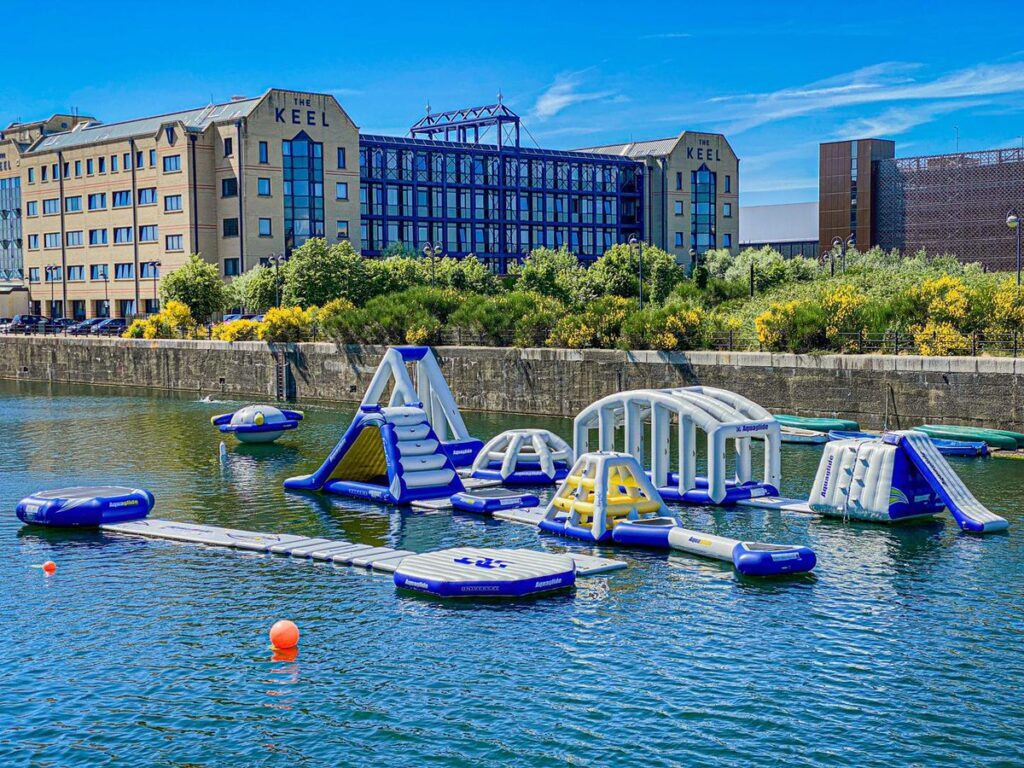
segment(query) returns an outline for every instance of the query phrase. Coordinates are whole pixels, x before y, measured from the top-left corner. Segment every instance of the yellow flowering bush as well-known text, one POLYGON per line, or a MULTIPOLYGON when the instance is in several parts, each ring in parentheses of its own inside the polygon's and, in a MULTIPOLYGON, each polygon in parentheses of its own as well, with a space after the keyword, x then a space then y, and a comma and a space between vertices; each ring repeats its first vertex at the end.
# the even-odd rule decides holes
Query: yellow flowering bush
POLYGON ((134 320, 122 335, 124 338, 161 339, 169 339, 178 337, 189 338, 195 337, 197 327, 188 306, 178 301, 172 300, 167 302, 161 311, 147 318, 134 320))
POLYGON ((826 344, 824 312, 819 304, 805 300, 791 300, 771 304, 768 309, 755 318, 754 323, 759 342, 769 350, 801 352, 817 349, 824 349, 826 344))
POLYGON ((925 314, 925 323, 945 323, 959 327, 968 322, 972 293, 960 276, 942 275, 936 278, 926 279, 909 289, 910 298, 925 314))
POLYGON ((929 321, 924 324, 916 326, 910 329, 920 354, 926 356, 942 356, 968 354, 971 349, 971 341, 969 337, 961 332, 952 324, 948 322, 941 322, 929 321))
POLYGON ((311 335, 313 323, 315 308, 303 309, 294 305, 294 307, 272 308, 266 312, 264 319, 259 325, 257 335, 259 340, 275 342, 296 342, 303 341, 311 335))
POLYGON ((1011 332, 1024 332, 1024 288, 1017 285, 1015 278, 1007 278, 999 284, 993 298, 993 322, 996 327, 1011 332))
POLYGON ((649 309, 629 315, 623 323, 619 346, 628 349, 649 349, 662 350, 693 349, 699 347, 700 337, 705 315, 701 308, 687 305, 674 305, 662 308, 649 309))
POLYGON ((857 342, 844 334, 854 334, 863 330, 860 317, 862 308, 868 300, 850 284, 843 284, 826 291, 821 300, 821 305, 825 318, 825 334, 828 340, 841 348, 854 346, 857 342))
POLYGON ((220 323, 214 326, 211 331, 211 339, 230 342, 258 340, 260 323, 247 319, 240 319, 235 321, 220 323))

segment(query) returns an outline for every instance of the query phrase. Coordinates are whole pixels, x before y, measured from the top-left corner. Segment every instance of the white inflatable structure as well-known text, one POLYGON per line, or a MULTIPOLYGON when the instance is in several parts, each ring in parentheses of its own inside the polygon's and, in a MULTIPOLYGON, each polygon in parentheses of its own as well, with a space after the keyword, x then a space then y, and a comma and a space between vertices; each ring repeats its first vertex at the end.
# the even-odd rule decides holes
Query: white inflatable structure
POLYGON ((500 433, 483 446, 472 466, 471 476, 475 478, 495 480, 511 484, 542 484, 558 482, 566 476, 574 458, 572 447, 561 438, 547 430, 539 429, 516 429, 500 433))
POLYGON ((596 429, 598 433, 596 450, 616 451, 616 430, 621 427, 625 436, 623 450, 648 467, 654 484, 664 498, 700 504, 729 505, 741 500, 764 496, 777 496, 781 479, 780 426, 767 410, 746 398, 723 389, 696 386, 687 388, 629 391, 608 396, 590 405, 577 416, 574 423, 574 452, 577 457, 590 451, 590 432, 596 429), (762 439, 765 444, 762 481, 753 480, 750 439, 762 439), (707 434, 708 477, 699 477, 696 471, 697 429, 707 434), (726 479, 728 441, 733 443, 736 459, 736 470, 734 479, 726 479), (676 429, 677 471, 671 472, 672 426, 676 429), (644 436, 649 426, 651 443, 645 449, 644 436))
POLYGON ((456 466, 467 466, 472 463, 483 442, 470 436, 451 392, 436 359, 428 346, 400 346, 389 348, 378 367, 361 401, 361 406, 380 406, 390 384, 392 386, 387 407, 416 406, 422 408, 434 433, 456 466))

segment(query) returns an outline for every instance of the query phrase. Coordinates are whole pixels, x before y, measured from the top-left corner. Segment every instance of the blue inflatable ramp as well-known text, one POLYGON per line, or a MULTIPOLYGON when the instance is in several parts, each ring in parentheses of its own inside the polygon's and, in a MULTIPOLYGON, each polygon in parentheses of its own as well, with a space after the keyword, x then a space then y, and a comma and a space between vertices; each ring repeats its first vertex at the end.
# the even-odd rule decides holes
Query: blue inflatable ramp
POLYGON ((899 445, 907 457, 929 483, 932 489, 944 503, 962 530, 977 533, 1001 531, 1008 528, 1008 521, 987 509, 974 497, 926 433, 914 431, 900 431, 885 434, 882 439, 887 443, 899 445))
POLYGON ((285 489, 321 491, 392 504, 406 505, 418 500, 446 498, 465 490, 449 455, 434 431, 424 410, 417 405, 386 407, 375 405, 362 405, 341 439, 318 470, 310 475, 289 478, 284 484, 285 489))

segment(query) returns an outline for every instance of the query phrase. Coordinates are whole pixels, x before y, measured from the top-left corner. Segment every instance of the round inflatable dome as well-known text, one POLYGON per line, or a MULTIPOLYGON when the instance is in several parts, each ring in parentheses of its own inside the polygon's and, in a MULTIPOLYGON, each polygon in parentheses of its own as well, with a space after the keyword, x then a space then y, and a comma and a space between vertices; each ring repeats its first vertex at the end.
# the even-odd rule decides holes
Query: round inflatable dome
POLYGON ((153 494, 144 489, 109 486, 90 486, 65 488, 38 492, 21 500, 16 507, 17 517, 24 523, 59 527, 72 526, 95 526, 126 522, 145 518, 153 507, 154 499, 153 494))
POLYGON ((574 459, 573 450, 563 439, 544 429, 516 429, 501 433, 484 445, 472 466, 471 476, 479 479, 498 480, 504 483, 528 485, 555 483, 565 478, 574 459))
POLYGON ((282 409, 267 405, 250 405, 231 413, 213 417, 210 422, 219 428, 220 432, 234 434, 238 440, 248 443, 266 443, 275 441, 286 431, 295 429, 303 418, 302 412, 282 409))

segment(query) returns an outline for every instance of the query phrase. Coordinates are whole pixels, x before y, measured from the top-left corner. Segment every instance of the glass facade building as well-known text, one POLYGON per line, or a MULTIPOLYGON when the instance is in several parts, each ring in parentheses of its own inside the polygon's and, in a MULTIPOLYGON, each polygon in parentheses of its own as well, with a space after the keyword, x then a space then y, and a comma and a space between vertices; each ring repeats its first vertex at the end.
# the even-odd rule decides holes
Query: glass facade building
POLYGON ((20 177, 0 178, 0 279, 21 279, 23 270, 22 247, 22 222, 20 177))
MULTIPOLYGON (((282 141, 283 187, 285 242, 286 252, 290 252, 312 238, 324 238, 324 192, 323 144, 313 141, 303 130, 292 139, 282 141)), ((270 235, 269 224, 266 235, 270 235)))
POLYGON ((361 242, 364 255, 379 256, 396 244, 420 252, 427 243, 456 258, 473 254, 495 271, 505 273, 510 265, 538 247, 568 248, 586 262, 594 261, 613 245, 642 235, 644 166, 632 159, 594 153, 523 148, 519 143, 519 118, 501 105, 484 108, 432 115, 413 128, 411 138, 361 134, 359 141, 361 242), (493 144, 481 141, 481 128, 494 130, 493 144), (458 140, 436 140, 438 133, 458 140))

